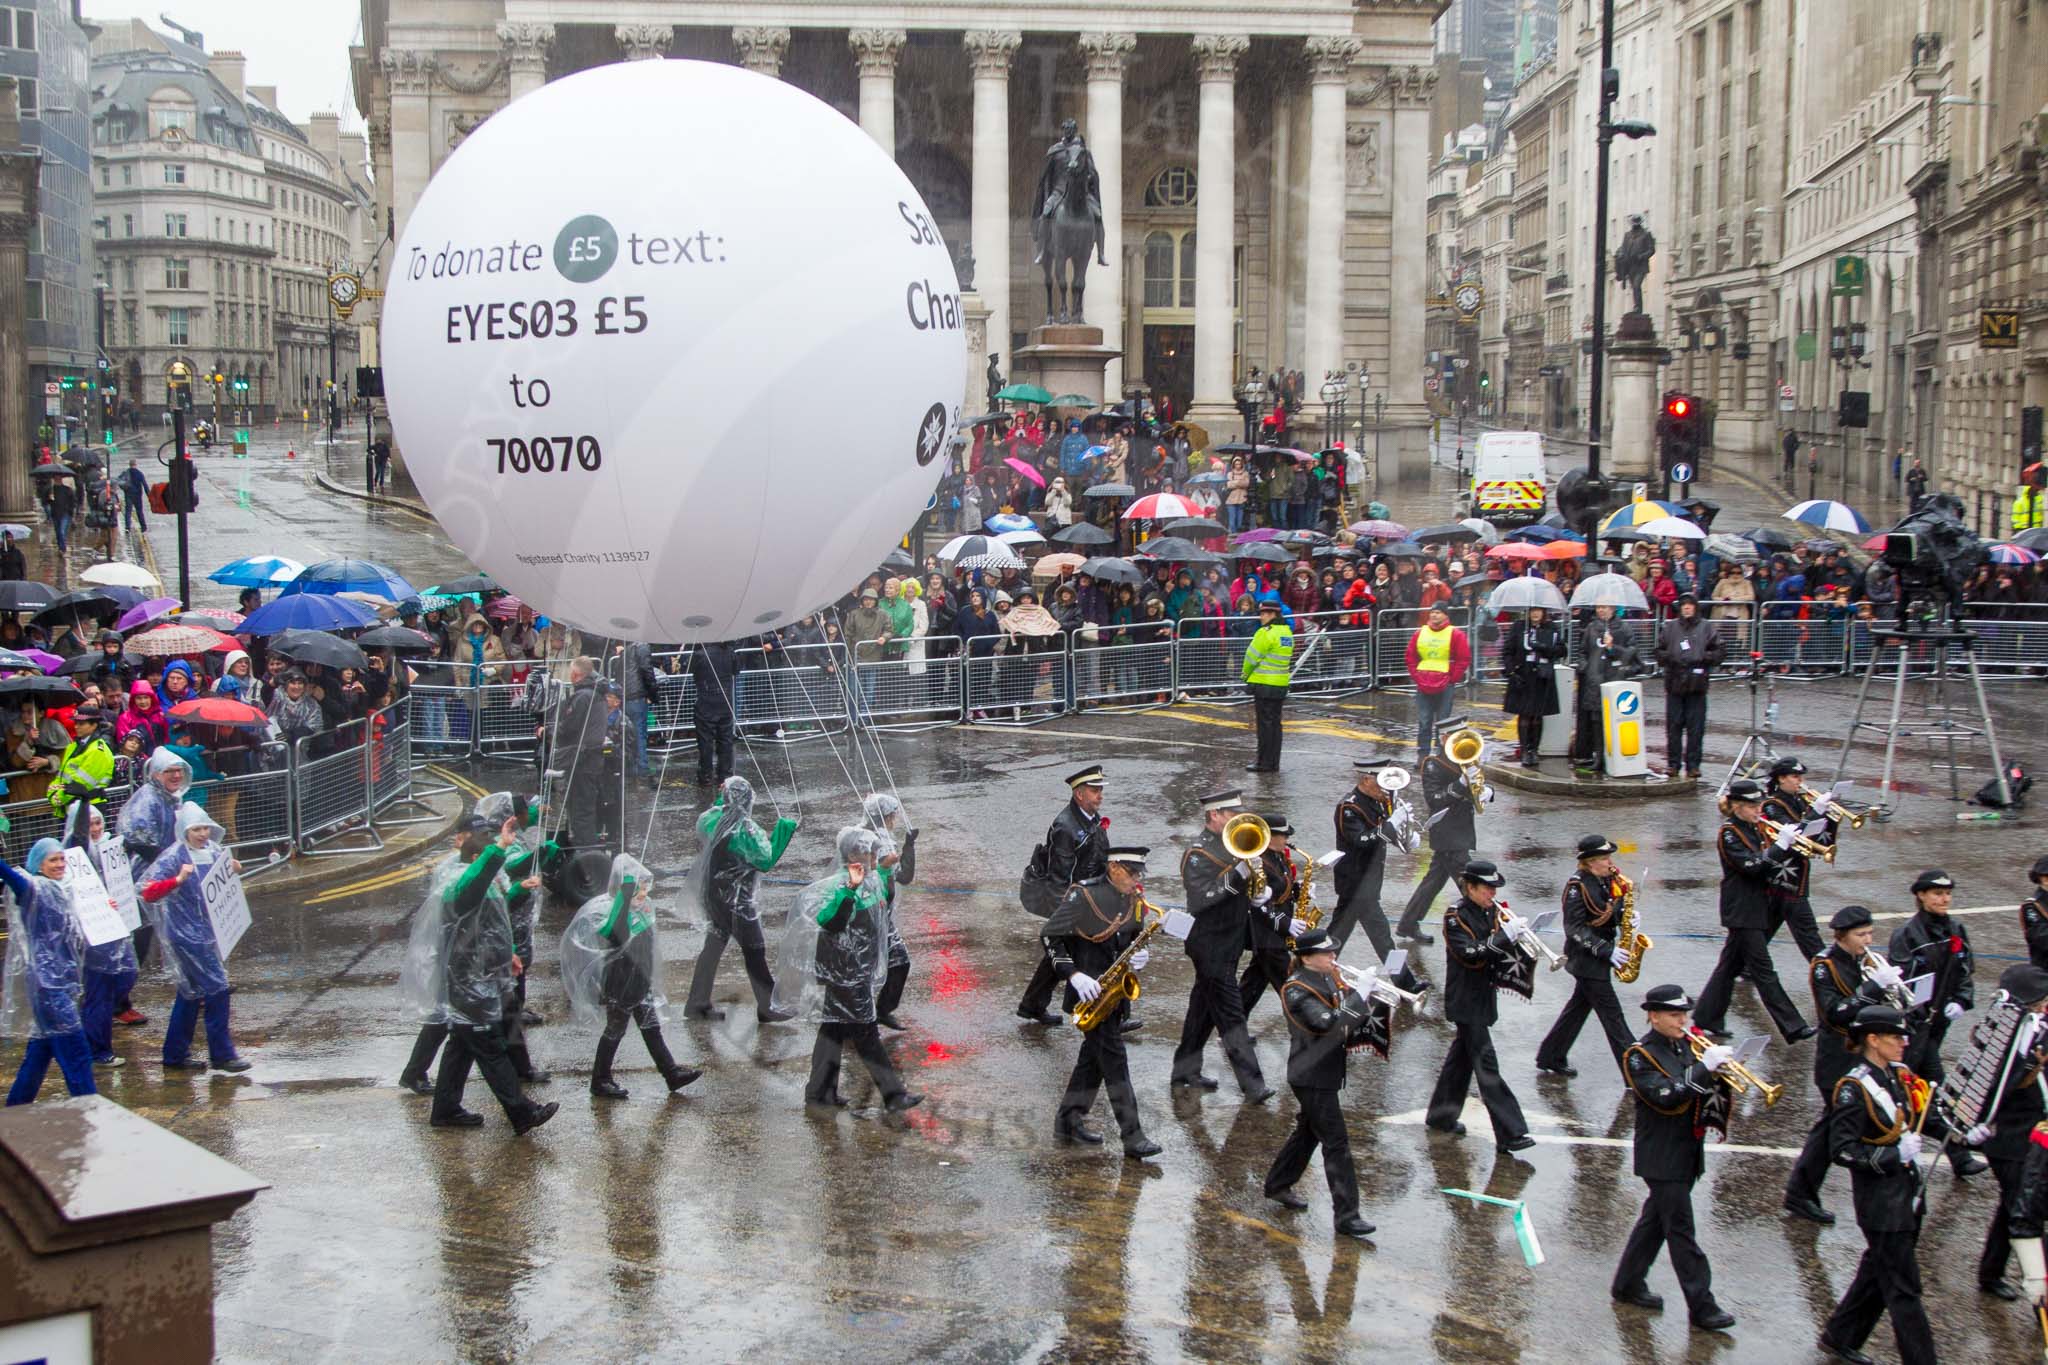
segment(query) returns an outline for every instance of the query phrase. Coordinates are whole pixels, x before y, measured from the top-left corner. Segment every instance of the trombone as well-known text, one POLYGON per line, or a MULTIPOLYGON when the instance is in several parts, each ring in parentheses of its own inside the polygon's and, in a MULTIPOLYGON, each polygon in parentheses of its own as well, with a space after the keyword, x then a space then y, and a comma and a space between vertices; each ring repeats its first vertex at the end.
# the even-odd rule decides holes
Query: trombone
MULTIPOLYGON (((1714 1073, 1725 1081, 1734 1094, 1741 1095, 1754 1088, 1762 1097, 1766 1107, 1774 1106, 1785 1090, 1784 1084, 1769 1084, 1741 1062, 1732 1058, 1714 1073)), ((1687 1026, 1686 1037, 1696 1061, 1701 1059, 1705 1051, 1715 1044, 1695 1027, 1687 1026)))

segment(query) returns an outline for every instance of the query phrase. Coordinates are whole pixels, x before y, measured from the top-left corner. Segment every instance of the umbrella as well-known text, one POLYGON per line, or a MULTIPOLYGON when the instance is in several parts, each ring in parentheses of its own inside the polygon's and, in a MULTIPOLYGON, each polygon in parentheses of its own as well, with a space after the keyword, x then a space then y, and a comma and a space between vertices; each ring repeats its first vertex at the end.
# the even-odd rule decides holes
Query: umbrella
POLYGON ((1144 575, 1134 566, 1120 558, 1092 558, 1080 565, 1079 572, 1087 574, 1098 580, 1135 586, 1144 581, 1144 575))
POLYGON ((1663 539, 1681 539, 1704 540, 1706 533, 1693 522, 1676 517, 1661 517, 1644 522, 1634 527, 1642 536, 1663 539))
POLYGON ((1032 564, 1031 573, 1032 578, 1050 578, 1058 576, 1066 569, 1078 569, 1087 561, 1085 556, 1069 552, 1060 552, 1043 556, 1032 564))
POLYGON ((997 534, 1023 530, 1035 530, 1035 524, 1029 516, 1015 513, 998 513, 987 518, 984 524, 987 531, 997 534))
POLYGON ((180 702, 171 708, 168 714, 172 721, 187 724, 197 723, 227 727, 268 730, 270 723, 267 713, 255 706, 225 696, 206 696, 180 702))
POLYGON ((1989 546, 1989 555, 1992 563, 2006 565, 2024 565, 2038 562, 2041 556, 2034 551, 2012 543, 1999 543, 1989 546))
POLYGON ((181 602, 176 598, 165 597, 148 600, 131 608, 120 616, 115 623, 117 630, 125 631, 133 630, 172 614, 180 610, 181 602))
POLYGON ((1045 538, 1033 525, 1013 530, 1006 530, 999 533, 997 539, 1014 550, 1022 546, 1032 544, 1043 544, 1045 538))
POLYGON ((1402 540, 1408 537, 1408 528, 1400 523, 1382 519, 1358 521, 1347 528, 1355 535, 1362 539, 1402 540))
POLYGON ((1263 542, 1276 542, 1282 539, 1285 533, 1275 528, 1266 527, 1249 530, 1233 536, 1233 544, 1247 544, 1263 542))
POLYGON ((1089 446, 1083 453, 1083 459, 1092 459, 1099 458, 1109 452, 1109 447, 1097 444, 1089 446))
MULTIPOLYGON (((75 676, 90 673, 101 666, 104 661, 104 655, 96 650, 81 654, 44 670, 54 675, 75 676)), ((122 665, 139 670, 143 660, 124 653, 119 661, 122 665)))
POLYGON ((891 550, 883 559, 878 567, 884 572, 898 574, 914 572, 916 565, 907 552, 899 546, 891 550))
POLYGON ((332 630, 365 627, 378 623, 374 613, 354 603, 328 596, 298 593, 280 597, 251 613, 242 623, 238 633, 253 636, 269 636, 290 629, 332 630))
POLYGON ((46 666, 22 652, 0 647, 0 670, 23 671, 47 671, 46 666))
POLYGON ((1090 486, 1084 490, 1084 496, 1092 498, 1129 498, 1136 496, 1136 490, 1132 485, 1117 483, 1104 483, 1090 486))
POLYGON ((1048 391, 1038 386, 1026 383, 1013 383, 996 392, 997 400, 1035 404, 1047 404, 1052 396, 1048 391))
POLYGON ((1174 424, 1171 430, 1185 435, 1191 447, 1196 450, 1206 450, 1210 448, 1211 435, 1205 427, 1192 422, 1182 421, 1174 424))
POLYGON ((1240 545, 1230 552, 1230 556, 1237 559, 1279 564, 1292 563, 1296 557, 1292 551, 1276 544, 1255 542, 1240 545))
POLYGON ((1047 482, 1044 473, 1022 458, 1012 456, 1005 459, 1004 464, 1041 488, 1047 487, 1047 482))
MULTIPOLYGON (((521 599, 508 593, 502 593, 495 597, 485 606, 484 613, 487 617, 497 620, 509 620, 515 617, 526 605, 521 599)), ((892 556, 901 551, 895 551, 892 556)))
POLYGON ((1478 518, 1470 518, 1463 520, 1460 524, 1473 531, 1480 541, 1487 546, 1499 543, 1501 536, 1497 528, 1490 523, 1478 518))
POLYGON ((1504 561, 1523 562, 1541 560, 1547 557, 1542 548, 1520 541, 1510 541, 1487 549, 1484 553, 1484 558, 1504 561))
POLYGON ((46 705, 76 703, 83 698, 76 686, 66 679, 29 675, 21 675, 0 680, 0 697, 13 699, 32 698, 46 705))
POLYGON ((1702 551, 1726 561, 1740 563, 1755 562, 1760 558, 1756 546, 1742 537, 1721 533, 1708 535, 1702 547, 1702 551))
POLYGON ((2048 553, 2048 528, 2034 528, 2015 535, 2010 543, 2041 553, 2048 553))
POLYGON ((1116 541, 1116 536, 1088 522, 1077 522, 1055 533, 1050 539, 1061 544, 1088 546, 1111 544, 1116 541))
POLYGON ((1227 457, 1235 455, 1252 456, 1272 448, 1235 441, 1222 443, 1214 447, 1212 453, 1219 456, 1227 457))
POLYGON ((1786 519, 1829 530, 1857 533, 1868 533, 1871 528, 1862 515, 1847 504, 1830 500, 1806 500, 1796 504, 1781 514, 1786 519))
POLYGON ((18 523, 0 523, 0 536, 4 536, 19 540, 26 540, 31 538, 32 532, 28 526, 18 523))
POLYGON ((1410 533, 1409 538, 1418 543, 1445 542, 1464 543, 1479 539, 1480 533, 1461 522, 1445 525, 1440 525, 1421 528, 1410 533))
POLYGON ((144 657, 169 657, 239 649, 239 643, 232 638, 202 627, 170 622, 131 637, 124 642, 124 651, 144 657))
POLYGON ((1682 517, 1686 515, 1684 508, 1673 502, 1658 500, 1643 500, 1628 504, 1612 513, 1602 521, 1600 528, 1602 532, 1611 527, 1639 525, 1663 517, 1682 517))
POLYGON ((1569 603, 1572 609, 1590 608, 1603 605, 1641 611, 1648 611, 1648 603, 1641 589, 1632 578, 1625 574, 1610 572, 1586 576, 1574 591, 1569 603))
POLYGON ((69 592, 55 598, 31 619, 38 621, 63 621, 75 617, 91 617, 104 625, 114 619, 122 609, 122 605, 105 591, 96 588, 69 592))
POLYGON ((1555 527, 1537 524, 1522 527, 1508 534, 1505 539, 1511 541, 1519 541, 1541 546, 1556 540, 1572 538, 1571 532, 1555 527))
POLYGON ((1540 547, 1544 559, 1557 560, 1580 558, 1588 554, 1586 545, 1575 540, 1559 539, 1540 547))
POLYGON ((1167 520, 1200 516, 1204 513, 1199 506, 1180 496, 1173 494, 1159 493, 1140 498, 1122 513, 1123 519, 1148 519, 1167 520))
POLYGON ((1002 413, 991 413, 977 416, 962 424, 967 427, 1000 426, 1008 424, 1011 420, 1011 415, 1002 413))
POLYGON ((1410 541, 1402 540, 1375 548, 1372 553, 1385 558, 1429 558, 1429 554, 1420 546, 1410 541))
POLYGON ((1197 516, 1170 522, 1163 528, 1170 534, 1204 537, 1210 537, 1224 534, 1226 529, 1223 525, 1208 517, 1197 516))
POLYGON ((1082 408, 1093 409, 1098 406, 1098 401, 1079 394, 1069 392, 1046 399, 1044 405, 1057 408, 1078 409, 1082 408))
POLYGON ((1497 584, 1502 581, 1487 573, 1467 574, 1452 584, 1454 592, 1462 592, 1475 589, 1480 586, 1497 584))
POLYGON ((160 580, 146 569, 138 565, 125 562, 110 561, 94 565, 78 574, 80 582, 143 589, 160 589, 160 580))
POLYGON ((1271 453, 1289 456, 1295 459, 1297 463, 1314 463, 1317 456, 1308 452, 1293 448, 1276 447, 1271 449, 1271 453))
POLYGON ((1825 539, 1810 539, 1800 543, 1807 551, 1819 553, 1840 549, 1835 543, 1825 539))
POLYGON ((1007 548, 994 535, 969 534, 954 537, 938 551, 938 558, 944 561, 953 561, 964 555, 1007 552, 1007 548))
POLYGON ((427 651, 436 648, 436 642, 430 637, 421 632, 397 625, 384 625, 366 631, 356 639, 357 646, 366 649, 390 649, 402 651, 427 651))
POLYGON ((488 575, 479 573, 469 575, 426 589, 425 592, 444 595, 481 594, 498 593, 504 591, 500 585, 488 575))
POLYGON ((1216 557, 1187 540, 1174 536, 1160 536, 1148 541, 1141 547, 1144 554, 1153 559, 1174 562, 1192 562, 1213 561, 1216 557))
POLYGON ((270 555, 259 555, 233 561, 218 568, 209 575, 211 581, 233 587, 278 587, 290 582, 305 571, 305 566, 296 560, 270 555))
POLYGON ((1297 529, 1282 532, 1278 539, 1280 543, 1303 549, 1311 548, 1320 544, 1328 543, 1330 538, 1319 531, 1297 529))
POLYGON ((389 568, 371 561, 355 559, 335 559, 310 565, 281 589, 285 595, 309 594, 331 595, 346 591, 371 592, 395 602, 415 594, 416 590, 405 579, 389 568))
POLYGON ((1619 527, 1596 533, 1596 540, 1619 543, 1640 542, 1651 539, 1635 527, 1619 527))
POLYGON ((963 553, 954 560, 954 567, 959 570, 987 570, 1020 569, 1025 567, 1024 562, 1009 547, 998 542, 989 542, 992 547, 985 550, 963 553))
POLYGON ((208 609, 180 613, 179 624, 197 625, 225 633, 231 633, 239 627, 244 618, 243 614, 231 611, 208 609))
POLYGON ((1788 533, 1768 528, 1754 528, 1739 534, 1740 537, 1760 547, 1789 550, 1795 542, 1788 533))
POLYGON ((118 613, 139 605, 148 599, 146 593, 139 589, 122 586, 104 586, 94 589, 115 604, 118 613))
MULTIPOLYGON (((66 662, 62 657, 50 652, 34 648, 26 648, 16 652, 47 673, 57 671, 66 662)), ((79 657, 91 657, 88 655, 79 657)))
POLYGON ((1356 559, 1360 557, 1360 551, 1352 546, 1336 544, 1317 546, 1312 552, 1313 557, 1319 559, 1356 559))
POLYGON ((31 476, 38 479, 68 477, 73 477, 74 473, 69 467, 52 462, 47 464, 37 466, 31 472, 31 476))
POLYGON ((270 643, 270 652, 299 662, 334 668, 353 667, 359 669, 367 669, 367 658, 362 649, 353 642, 320 630, 287 630, 277 634, 270 643))
POLYGON ((1562 593, 1555 585, 1539 577, 1519 577, 1505 580, 1496 587, 1488 598, 1485 609, 1490 614, 1504 611, 1521 610, 1538 607, 1562 613, 1567 607, 1562 593))
POLYGON ((1227 475, 1224 471, 1210 470, 1192 476, 1186 481, 1190 487, 1197 485, 1219 485, 1227 482, 1227 475))

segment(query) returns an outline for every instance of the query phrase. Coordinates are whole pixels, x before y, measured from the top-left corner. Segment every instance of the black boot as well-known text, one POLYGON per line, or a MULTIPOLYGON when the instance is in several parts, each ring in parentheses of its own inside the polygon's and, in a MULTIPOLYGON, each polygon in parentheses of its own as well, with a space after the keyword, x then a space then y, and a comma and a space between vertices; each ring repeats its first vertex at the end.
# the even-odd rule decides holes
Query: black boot
POLYGON ((667 1047, 661 1029, 657 1026, 640 1030, 643 1042, 672 1094, 701 1077, 701 1070, 677 1063, 667 1047))
POLYGON ((815 1042, 810 1077, 805 1092, 806 1103, 813 1105, 835 1107, 844 1107, 848 1102, 838 1094, 837 1084, 842 1058, 842 1044, 828 1038, 821 1032, 815 1042))
POLYGON ((611 1068, 620 1040, 614 1037, 601 1037, 597 1046, 589 1088, 592 1096, 611 1099, 623 1099, 628 1097, 628 1091, 612 1079, 611 1068))

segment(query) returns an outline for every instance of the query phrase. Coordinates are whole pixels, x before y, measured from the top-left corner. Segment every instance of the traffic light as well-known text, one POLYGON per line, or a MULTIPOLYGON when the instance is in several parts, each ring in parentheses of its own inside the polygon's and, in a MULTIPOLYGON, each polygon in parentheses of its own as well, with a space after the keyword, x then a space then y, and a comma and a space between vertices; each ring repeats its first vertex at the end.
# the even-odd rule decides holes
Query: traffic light
POLYGON ((1685 465, 1697 472, 1705 444, 1703 408, 1696 396, 1671 391, 1665 395, 1657 426, 1660 470, 1668 477, 1676 466, 1685 465))
POLYGON ((169 461, 165 498, 165 507, 173 513, 194 511, 196 506, 193 485, 193 466, 190 458, 180 454, 175 456, 169 461))
POLYGON ((218 372, 214 372, 210 377, 213 384, 217 387, 225 383, 225 374, 218 372))

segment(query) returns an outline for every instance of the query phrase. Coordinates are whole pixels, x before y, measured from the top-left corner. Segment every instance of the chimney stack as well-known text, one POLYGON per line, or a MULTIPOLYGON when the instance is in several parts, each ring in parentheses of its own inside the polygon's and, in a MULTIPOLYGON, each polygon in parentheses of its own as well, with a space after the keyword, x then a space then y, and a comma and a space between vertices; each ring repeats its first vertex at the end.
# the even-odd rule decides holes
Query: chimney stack
POLYGON ((238 100, 246 98, 245 83, 247 60, 244 54, 238 51, 225 50, 209 54, 208 62, 209 70, 228 90, 238 100))

